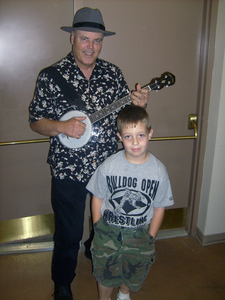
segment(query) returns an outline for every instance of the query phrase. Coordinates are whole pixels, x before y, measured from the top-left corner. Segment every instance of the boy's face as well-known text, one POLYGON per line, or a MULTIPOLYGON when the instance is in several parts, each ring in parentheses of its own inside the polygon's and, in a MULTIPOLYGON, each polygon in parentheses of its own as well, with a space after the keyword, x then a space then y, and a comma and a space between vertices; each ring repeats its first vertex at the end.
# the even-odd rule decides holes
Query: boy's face
POLYGON ((149 156, 147 149, 148 141, 151 139, 153 132, 152 128, 149 133, 144 122, 140 122, 136 125, 130 124, 127 126, 122 128, 121 131, 121 135, 117 132, 118 137, 122 140, 125 150, 125 156, 128 161, 134 164, 141 164, 147 161, 149 156))

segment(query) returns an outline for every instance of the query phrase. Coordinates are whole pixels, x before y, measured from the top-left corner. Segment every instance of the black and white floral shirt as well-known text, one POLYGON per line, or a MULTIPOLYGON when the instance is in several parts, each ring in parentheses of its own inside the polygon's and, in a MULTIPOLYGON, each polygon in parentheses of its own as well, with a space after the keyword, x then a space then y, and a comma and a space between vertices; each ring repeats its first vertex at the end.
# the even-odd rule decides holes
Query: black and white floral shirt
MULTIPOLYGON (((92 114, 110 104, 114 101, 120 99, 128 94, 129 90, 122 73, 118 67, 101 59, 97 59, 96 64, 91 76, 90 80, 87 80, 77 65, 71 51, 66 57, 53 65, 61 75, 65 78, 69 85, 74 86, 74 99, 66 99, 59 86, 49 73, 49 68, 44 69, 39 74, 33 99, 30 105, 30 122, 34 122, 43 118, 54 120, 58 120, 67 112, 71 110, 81 110, 88 114, 92 114)), ((116 120, 118 112, 114 112, 97 122, 97 133, 94 139, 81 148, 75 149, 70 149, 63 146, 59 140, 58 136, 50 137, 50 147, 48 157, 48 162, 51 167, 52 176, 59 179, 70 179, 85 182, 89 179, 99 165, 109 156, 117 151, 116 120)))

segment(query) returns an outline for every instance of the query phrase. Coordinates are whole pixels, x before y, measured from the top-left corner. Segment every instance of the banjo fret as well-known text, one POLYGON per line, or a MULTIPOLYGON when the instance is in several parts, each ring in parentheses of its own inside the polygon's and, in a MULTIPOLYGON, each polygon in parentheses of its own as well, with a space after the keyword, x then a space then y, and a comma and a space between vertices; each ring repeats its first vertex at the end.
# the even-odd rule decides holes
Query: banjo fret
POLYGON ((106 116, 117 110, 126 104, 131 102, 134 100, 129 96, 131 95, 128 95, 119 100, 113 102, 112 104, 108 105, 102 109, 96 112, 89 116, 89 118, 92 124, 100 120, 106 116))

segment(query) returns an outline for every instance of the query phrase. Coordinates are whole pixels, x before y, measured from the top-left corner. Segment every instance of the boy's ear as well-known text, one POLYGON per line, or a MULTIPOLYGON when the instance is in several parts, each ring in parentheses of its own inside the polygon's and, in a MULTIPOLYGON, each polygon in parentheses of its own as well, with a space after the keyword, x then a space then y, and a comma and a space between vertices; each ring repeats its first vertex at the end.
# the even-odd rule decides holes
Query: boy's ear
POLYGON ((119 132, 117 132, 117 135, 121 141, 122 141, 122 140, 121 136, 119 132))
POLYGON ((149 133, 149 140, 150 140, 153 134, 153 129, 151 129, 149 133))

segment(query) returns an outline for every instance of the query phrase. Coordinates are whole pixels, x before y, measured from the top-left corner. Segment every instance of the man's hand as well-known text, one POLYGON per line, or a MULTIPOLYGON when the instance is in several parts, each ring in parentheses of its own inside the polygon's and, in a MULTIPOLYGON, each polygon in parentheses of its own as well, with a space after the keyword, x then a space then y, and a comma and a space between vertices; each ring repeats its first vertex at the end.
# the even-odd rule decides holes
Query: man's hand
POLYGON ((138 83, 135 91, 132 91, 131 96, 133 100, 133 104, 136 105, 146 108, 147 107, 147 103, 149 95, 149 93, 148 89, 141 89, 141 87, 138 83))
POLYGON ((60 121, 60 125, 59 129, 60 133, 62 133, 68 137, 77 138, 75 139, 80 139, 81 136, 83 136, 86 129, 86 124, 83 122, 81 121, 85 120, 86 117, 74 117, 65 121, 60 121))
POLYGON ((44 119, 44 118, 30 124, 31 129, 36 132, 43 135, 48 136, 55 136, 61 133, 67 136, 67 137, 71 137, 79 139, 84 133, 86 129, 86 124, 82 121, 84 121, 86 117, 74 117, 65 121, 57 121, 46 119, 44 119))

